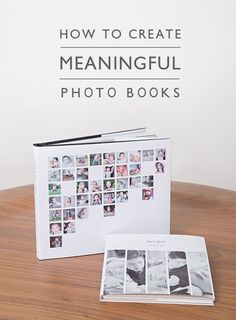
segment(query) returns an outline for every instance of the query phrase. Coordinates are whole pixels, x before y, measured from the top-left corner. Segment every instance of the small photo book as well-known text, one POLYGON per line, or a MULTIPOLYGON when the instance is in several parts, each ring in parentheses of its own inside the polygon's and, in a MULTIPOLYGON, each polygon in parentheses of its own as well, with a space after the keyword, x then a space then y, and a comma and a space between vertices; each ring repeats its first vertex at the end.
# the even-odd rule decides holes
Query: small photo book
POLYGON ((169 303, 176 304, 207 305, 213 305, 215 300, 209 263, 204 237, 180 235, 134 234, 114 234, 107 237, 103 268, 100 296, 100 301, 117 302, 169 303))
POLYGON ((34 144, 35 209, 36 223, 36 240, 37 258, 44 259, 66 257, 99 253, 104 252, 106 235, 110 233, 170 233, 170 139, 146 133, 144 128, 76 138, 34 144))

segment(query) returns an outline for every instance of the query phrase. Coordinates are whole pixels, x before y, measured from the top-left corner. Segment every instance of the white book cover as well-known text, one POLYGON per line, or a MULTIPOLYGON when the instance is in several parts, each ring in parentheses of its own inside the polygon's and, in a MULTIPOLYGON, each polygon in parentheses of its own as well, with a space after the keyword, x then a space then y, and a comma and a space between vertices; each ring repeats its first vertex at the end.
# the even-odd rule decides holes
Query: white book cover
POLYGON ((34 144, 35 190, 36 236, 37 258, 42 259, 65 257, 98 253, 104 252, 106 235, 112 233, 170 233, 170 140, 166 138, 159 138, 155 135, 146 135, 141 132, 144 130, 131 130, 128 131, 67 140, 34 144))
POLYGON ((195 236, 150 234, 115 234, 107 236, 103 268, 100 296, 101 301, 165 303, 186 304, 213 305, 215 299, 208 257, 204 238, 195 236))

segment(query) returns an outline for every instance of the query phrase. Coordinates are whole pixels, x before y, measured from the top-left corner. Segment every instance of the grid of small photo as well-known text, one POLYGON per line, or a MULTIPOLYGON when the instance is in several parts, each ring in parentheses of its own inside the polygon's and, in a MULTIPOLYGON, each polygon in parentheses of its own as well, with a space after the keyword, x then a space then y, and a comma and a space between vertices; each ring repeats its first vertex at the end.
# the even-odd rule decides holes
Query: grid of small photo
POLYGON ((101 206, 102 217, 115 217, 120 204, 126 204, 129 200, 129 192, 138 188, 142 191, 141 199, 145 201, 154 199, 154 178, 155 174, 163 174, 165 171, 166 149, 162 149, 142 150, 111 152, 91 154, 86 154, 55 156, 48 157, 48 192, 50 247, 53 248, 62 247, 63 235, 76 233, 76 221, 89 218, 89 209, 93 206, 101 206), (62 194, 62 183, 73 182, 75 186, 73 194, 66 195, 62 194), (93 180, 90 176, 89 172, 93 166, 100 166, 102 169, 102 176, 98 179, 93 180), (142 175, 142 165, 144 166, 146 162, 151 162, 151 166, 150 175, 142 175))
POLYGON ((135 250, 126 250, 120 249, 118 250, 108 250, 106 258, 104 284, 104 294, 118 294, 122 293, 129 294, 140 294, 144 293, 157 294, 176 294, 200 296, 211 296, 213 293, 209 268, 206 254, 203 252, 167 251, 135 250))

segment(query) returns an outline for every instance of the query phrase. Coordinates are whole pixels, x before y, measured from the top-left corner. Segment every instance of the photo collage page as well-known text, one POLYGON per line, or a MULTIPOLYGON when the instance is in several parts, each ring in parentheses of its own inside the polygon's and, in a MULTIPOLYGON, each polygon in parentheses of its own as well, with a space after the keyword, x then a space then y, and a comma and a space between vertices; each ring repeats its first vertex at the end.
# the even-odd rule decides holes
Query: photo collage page
POLYGON ((199 296, 213 296, 213 291, 207 257, 205 252, 166 251, 136 250, 107 250, 105 266, 104 283, 103 291, 104 295, 113 294, 175 294, 199 296))
POLYGON ((98 153, 90 154, 66 154, 62 156, 54 155, 48 158, 48 197, 49 231, 50 235, 49 244, 50 248, 58 248, 63 246, 63 237, 72 233, 76 233, 76 225, 81 219, 90 219, 90 208, 93 206, 100 206, 103 218, 111 218, 119 214, 119 206, 129 202, 129 195, 132 189, 140 189, 140 201, 152 201, 154 198, 154 179, 158 180, 157 176, 165 174, 166 157, 168 156, 165 148, 157 149, 128 151, 98 153), (74 182, 73 193, 67 194, 62 193, 62 185, 68 182, 74 182), (102 169, 102 173, 99 179, 92 179, 90 176, 90 171, 98 166, 102 169), (147 162, 151 163, 151 169, 148 175, 142 175, 142 166, 147 162))

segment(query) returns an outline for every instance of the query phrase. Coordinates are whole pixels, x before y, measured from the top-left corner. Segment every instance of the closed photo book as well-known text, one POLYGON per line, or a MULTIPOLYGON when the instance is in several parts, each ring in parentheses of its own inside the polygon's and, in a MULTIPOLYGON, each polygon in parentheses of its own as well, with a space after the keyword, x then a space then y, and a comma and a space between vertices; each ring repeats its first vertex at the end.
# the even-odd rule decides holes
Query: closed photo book
POLYGON ((37 258, 44 259, 66 257, 99 253, 104 252, 106 235, 112 233, 169 233, 170 227, 170 139, 158 137, 154 134, 147 134, 144 128, 89 136, 34 144, 35 207, 36 223, 36 238, 37 258))
POLYGON ((107 236, 103 268, 100 296, 100 301, 117 302, 169 303, 174 304, 213 305, 215 300, 210 269, 205 241, 203 237, 180 235, 142 234, 116 234, 107 236))

